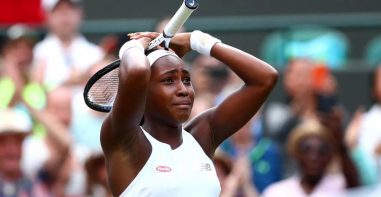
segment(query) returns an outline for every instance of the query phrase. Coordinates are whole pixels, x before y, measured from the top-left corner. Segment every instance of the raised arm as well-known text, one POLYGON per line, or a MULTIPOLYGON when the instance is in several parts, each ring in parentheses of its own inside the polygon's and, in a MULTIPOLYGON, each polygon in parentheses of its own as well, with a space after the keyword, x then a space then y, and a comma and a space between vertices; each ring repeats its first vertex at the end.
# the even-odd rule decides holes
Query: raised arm
POLYGON ((144 53, 144 50, 151 39, 145 38, 131 41, 125 44, 125 50, 120 54, 121 60, 119 71, 119 81, 118 92, 111 111, 109 115, 104 122, 102 127, 101 138, 102 147, 107 155, 108 150, 121 146, 119 146, 122 142, 124 147, 129 147, 140 131, 139 124, 143 116, 147 90, 150 77, 150 67, 147 59, 144 53))
POLYGON ((210 121, 211 129, 214 133, 215 138, 217 145, 234 133, 250 120, 266 100, 277 80, 277 71, 269 65, 261 60, 247 53, 227 45, 220 43, 214 45, 211 51, 211 55, 225 64, 243 80, 244 84, 241 88, 225 99, 222 103, 212 110, 210 112, 210 121))
POLYGON ((211 47, 210 55, 224 63, 243 80, 244 84, 241 88, 229 96, 220 104, 197 117, 188 124, 186 129, 194 134, 207 153, 213 153, 216 147, 222 142, 237 131, 251 119, 265 101, 275 84, 278 76, 277 71, 265 62, 249 54, 238 49, 222 43, 217 42, 211 47))
MULTIPOLYGON (((192 49, 207 55, 211 55, 225 64, 243 80, 245 84, 238 90, 223 101, 220 105, 205 112, 196 117, 185 126, 185 130, 190 131, 204 149, 205 152, 211 156, 215 149, 220 143, 233 134, 250 120, 262 105, 271 91, 277 80, 278 75, 276 70, 266 63, 259 59, 251 55, 240 50, 222 43, 216 42, 209 43, 207 39, 216 39, 199 32, 197 33, 181 33, 177 34, 171 39, 170 48, 174 50, 181 57, 192 49)), ((135 34, 134 39, 145 37, 154 38, 158 33, 146 32, 135 34)))

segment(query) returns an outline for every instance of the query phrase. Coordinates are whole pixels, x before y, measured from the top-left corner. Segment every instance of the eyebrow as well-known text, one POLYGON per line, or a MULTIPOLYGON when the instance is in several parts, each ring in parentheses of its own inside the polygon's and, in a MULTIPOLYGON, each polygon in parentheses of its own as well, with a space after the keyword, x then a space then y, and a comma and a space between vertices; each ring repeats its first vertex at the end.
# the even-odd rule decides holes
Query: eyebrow
MULTIPOLYGON (((173 69, 169 71, 163 73, 162 75, 169 74, 175 74, 177 71, 177 69, 173 69)), ((186 70, 188 69, 183 69, 180 71, 184 74, 186 74, 190 75, 190 71, 186 70)))

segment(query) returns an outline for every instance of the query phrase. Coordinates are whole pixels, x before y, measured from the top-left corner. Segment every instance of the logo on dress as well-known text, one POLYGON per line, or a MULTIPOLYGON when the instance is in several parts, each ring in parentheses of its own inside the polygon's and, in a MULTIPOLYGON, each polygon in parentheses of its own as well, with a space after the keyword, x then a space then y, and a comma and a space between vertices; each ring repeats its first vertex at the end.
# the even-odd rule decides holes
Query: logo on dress
POLYGON ((200 170, 203 171, 211 171, 211 165, 208 163, 201 163, 200 166, 200 170))
POLYGON ((171 172, 172 169, 171 168, 167 166, 160 165, 155 167, 154 166, 154 171, 157 172, 161 173, 166 172, 171 172))

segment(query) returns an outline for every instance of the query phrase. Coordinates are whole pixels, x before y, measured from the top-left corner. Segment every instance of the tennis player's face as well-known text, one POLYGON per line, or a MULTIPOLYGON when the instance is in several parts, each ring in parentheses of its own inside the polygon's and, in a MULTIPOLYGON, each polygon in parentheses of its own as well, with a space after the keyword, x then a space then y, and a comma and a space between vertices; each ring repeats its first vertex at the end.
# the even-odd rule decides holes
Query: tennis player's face
POLYGON ((189 118, 193 104, 194 98, 194 90, 191 82, 189 70, 185 66, 183 61, 176 57, 172 56, 164 56, 156 61, 152 67, 151 72, 151 78, 149 91, 147 97, 146 111, 156 118, 173 123, 185 122, 189 118))

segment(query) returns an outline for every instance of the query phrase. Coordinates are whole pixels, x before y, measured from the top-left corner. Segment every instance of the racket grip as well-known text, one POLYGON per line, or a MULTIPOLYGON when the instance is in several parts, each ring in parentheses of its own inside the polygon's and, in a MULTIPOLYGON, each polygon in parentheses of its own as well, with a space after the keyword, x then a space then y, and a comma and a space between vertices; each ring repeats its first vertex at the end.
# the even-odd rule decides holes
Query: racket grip
POLYGON ((173 37, 176 33, 183 25, 192 13, 192 12, 198 8, 198 4, 199 5, 197 0, 184 0, 183 4, 181 6, 165 27, 163 32, 163 36, 169 38, 173 37))

